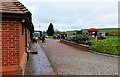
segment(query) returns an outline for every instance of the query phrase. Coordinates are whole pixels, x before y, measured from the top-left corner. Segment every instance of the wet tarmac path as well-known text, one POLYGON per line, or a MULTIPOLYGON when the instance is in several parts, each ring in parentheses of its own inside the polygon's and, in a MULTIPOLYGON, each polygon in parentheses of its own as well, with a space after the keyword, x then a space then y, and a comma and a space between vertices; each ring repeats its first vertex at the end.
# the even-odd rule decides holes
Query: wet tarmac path
POLYGON ((30 56, 26 66, 26 70, 25 75, 55 75, 53 68, 52 68, 50 63, 45 54, 44 53, 43 49, 41 47, 38 43, 33 43, 32 45, 32 49, 33 48, 39 53, 37 54, 30 54, 30 56))

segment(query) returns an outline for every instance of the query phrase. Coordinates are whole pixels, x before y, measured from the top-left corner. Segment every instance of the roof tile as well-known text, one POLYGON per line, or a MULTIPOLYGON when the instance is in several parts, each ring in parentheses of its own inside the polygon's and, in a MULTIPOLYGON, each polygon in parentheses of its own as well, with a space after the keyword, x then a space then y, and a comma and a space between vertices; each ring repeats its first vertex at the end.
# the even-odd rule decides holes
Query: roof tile
POLYGON ((27 8, 26 10, 26 7, 21 3, 17 0, 0 0, 0 12, 4 13, 2 12, 7 13, 24 13, 29 12, 27 8))

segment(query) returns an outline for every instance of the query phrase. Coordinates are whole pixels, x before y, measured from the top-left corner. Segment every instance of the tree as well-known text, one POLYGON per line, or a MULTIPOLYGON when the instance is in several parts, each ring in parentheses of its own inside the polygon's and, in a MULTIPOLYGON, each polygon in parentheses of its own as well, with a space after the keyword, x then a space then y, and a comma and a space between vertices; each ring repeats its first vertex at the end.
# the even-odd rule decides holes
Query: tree
POLYGON ((50 24, 47 31, 48 36, 53 36, 54 32, 54 28, 51 22, 50 24))

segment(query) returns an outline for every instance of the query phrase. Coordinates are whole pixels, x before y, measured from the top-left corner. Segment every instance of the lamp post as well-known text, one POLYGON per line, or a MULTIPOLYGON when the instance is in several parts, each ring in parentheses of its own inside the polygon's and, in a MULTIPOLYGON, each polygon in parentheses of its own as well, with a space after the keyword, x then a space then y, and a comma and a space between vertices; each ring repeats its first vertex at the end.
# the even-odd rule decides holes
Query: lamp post
POLYGON ((39 31, 41 37, 40 25, 39 26, 39 31))
POLYGON ((40 24, 39 26, 39 32, 40 30, 40 24))

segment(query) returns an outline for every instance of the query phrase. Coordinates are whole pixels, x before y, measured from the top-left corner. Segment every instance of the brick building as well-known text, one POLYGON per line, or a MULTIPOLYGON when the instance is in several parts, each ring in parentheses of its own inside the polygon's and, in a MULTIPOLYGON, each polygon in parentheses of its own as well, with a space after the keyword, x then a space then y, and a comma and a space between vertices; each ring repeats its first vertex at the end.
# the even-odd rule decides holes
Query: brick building
POLYGON ((1 37, 0 44, 0 50, 2 50, 2 64, 0 69, 2 69, 2 74, 5 75, 20 75, 24 74, 27 58, 27 45, 31 39, 32 35, 32 34, 34 31, 34 27, 32 23, 31 16, 31 14, 25 6, 18 1, 16 0, 0 0, 0 14, 3 14, 1 15, 0 15, 0 19, 3 19, 0 22, 1 26, 0 24, 0 39, 1 37))

